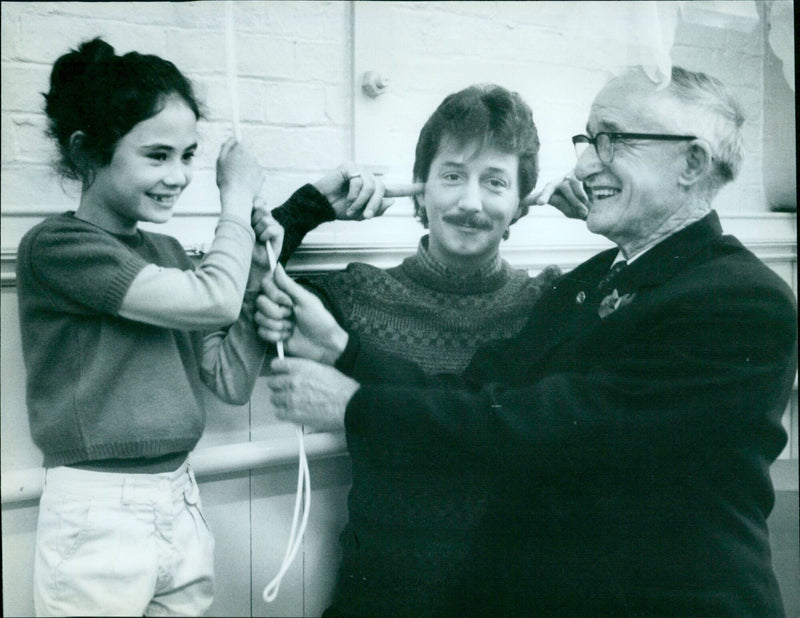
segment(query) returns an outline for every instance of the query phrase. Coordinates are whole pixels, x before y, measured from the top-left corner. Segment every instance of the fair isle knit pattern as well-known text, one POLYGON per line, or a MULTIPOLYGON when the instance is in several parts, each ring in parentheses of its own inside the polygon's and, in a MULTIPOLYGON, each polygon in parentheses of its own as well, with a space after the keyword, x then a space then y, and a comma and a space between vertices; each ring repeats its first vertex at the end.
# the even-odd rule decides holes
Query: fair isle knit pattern
MULTIPOLYGON (((453 600, 463 593, 461 585, 475 531, 483 515, 488 488, 477 470, 453 467, 449 460, 416 461, 398 453, 376 452, 367 445, 364 449, 350 449, 353 484, 348 498, 349 520, 341 536, 343 555, 333 602, 337 613, 356 616, 437 616, 450 614, 453 600)), ((464 277, 452 272, 429 255, 425 236, 415 255, 404 260, 399 266, 384 271, 365 264, 351 264, 346 270, 321 277, 309 284, 325 301, 348 331, 357 333, 361 341, 413 360, 430 373, 462 373, 480 344, 518 334, 542 292, 560 273, 551 266, 534 279, 524 271, 516 270, 498 258, 479 271, 464 277)))
POLYGON ((486 342, 513 336, 521 330, 544 286, 549 285, 559 274, 556 268, 550 267, 534 279, 524 271, 514 269, 498 257, 478 272, 465 276, 454 273, 434 259, 427 251, 427 237, 423 237, 415 255, 404 260, 399 266, 385 270, 358 263, 349 265, 347 269, 308 282, 329 305, 347 330, 358 334, 362 341, 413 360, 429 373, 459 373, 465 369, 477 347, 486 342))

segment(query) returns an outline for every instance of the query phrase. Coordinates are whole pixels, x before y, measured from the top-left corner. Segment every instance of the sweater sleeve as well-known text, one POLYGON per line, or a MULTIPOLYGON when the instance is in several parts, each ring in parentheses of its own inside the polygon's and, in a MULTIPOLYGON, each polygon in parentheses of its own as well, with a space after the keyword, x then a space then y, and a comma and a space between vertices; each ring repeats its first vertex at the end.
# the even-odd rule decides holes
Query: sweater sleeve
POLYGON ((201 377, 205 385, 222 400, 232 404, 243 405, 248 401, 263 365, 267 344, 258 337, 254 317, 257 292, 248 290, 245 294, 239 318, 231 327, 210 333, 204 338, 201 362, 201 377))
POLYGON ((148 264, 146 260, 126 247, 112 236, 93 226, 77 224, 59 217, 54 217, 33 229, 25 236, 20 244, 17 268, 21 285, 35 287, 54 311, 77 315, 88 315, 101 313, 116 314, 131 283, 148 264))
POLYGON ((174 268, 164 268, 151 264, 143 268, 131 283, 117 313, 125 318, 158 326, 188 330, 198 330, 216 328, 234 322, 239 314, 247 281, 255 236, 250 226, 238 218, 228 215, 221 215, 212 245, 196 271, 174 268))
POLYGON ((272 216, 284 227, 284 242, 279 261, 285 265, 298 247, 307 233, 322 223, 335 220, 335 213, 325 197, 312 184, 306 184, 295 192, 283 205, 272 210, 272 216))
MULTIPOLYGON (((508 387, 495 370, 495 382, 477 383, 469 370, 464 378, 426 377, 411 363, 362 347, 353 375, 363 384, 351 401, 346 414, 348 441, 370 442, 371 448, 410 449, 421 451, 454 448, 474 453, 504 467, 522 466, 559 472, 585 470, 601 464, 636 470, 676 460, 679 454, 710 451, 713 445, 749 450, 757 433, 759 447, 774 460, 786 441, 779 419, 787 400, 796 365, 796 312, 787 294, 755 285, 744 301, 739 291, 713 290, 681 295, 655 313, 650 330, 635 330, 627 340, 620 340, 615 354, 588 371, 559 370, 523 385, 508 387), (380 383, 369 372, 380 374, 380 383), (365 364, 371 369, 358 371, 365 364)), ((473 364, 500 366, 496 350, 477 354, 473 364)), ((504 352, 516 362, 524 363, 525 342, 504 352)))

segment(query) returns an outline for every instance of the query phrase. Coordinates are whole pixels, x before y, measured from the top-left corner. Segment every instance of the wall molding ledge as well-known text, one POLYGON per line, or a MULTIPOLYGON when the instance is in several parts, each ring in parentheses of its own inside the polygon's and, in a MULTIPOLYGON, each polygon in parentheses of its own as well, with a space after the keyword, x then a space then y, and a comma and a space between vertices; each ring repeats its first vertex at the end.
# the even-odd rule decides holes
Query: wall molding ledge
MULTIPOLYGON (((298 462, 299 446, 297 440, 284 438, 274 438, 267 440, 206 447, 192 452, 189 459, 197 477, 201 479, 229 473, 244 473, 250 470, 274 468, 298 462)), ((2 472, 1 496, 3 505, 39 499, 43 490, 45 469, 42 467, 18 470, 10 470, 2 472)), ((345 455, 347 451, 344 432, 308 434, 304 436, 304 444, 307 458, 311 461, 345 455)))

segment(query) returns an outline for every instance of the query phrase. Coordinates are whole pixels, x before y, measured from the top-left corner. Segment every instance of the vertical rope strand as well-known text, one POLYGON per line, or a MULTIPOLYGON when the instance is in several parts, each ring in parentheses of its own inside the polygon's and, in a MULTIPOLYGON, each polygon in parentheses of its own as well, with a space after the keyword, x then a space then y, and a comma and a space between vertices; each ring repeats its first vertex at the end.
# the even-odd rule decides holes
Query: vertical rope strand
MULTIPOLYGON (((296 426, 296 434, 299 450, 298 481, 291 529, 286 551, 279 571, 266 587, 262 595, 266 602, 272 602, 277 597, 281 581, 297 554, 304 536, 310 511, 311 493, 309 468, 304 443, 303 426, 296 426), (302 519, 300 520, 300 503, 304 505, 302 519)), ((234 20, 234 4, 232 0, 226 0, 225 5, 225 36, 226 68, 231 101, 231 116, 234 134, 237 141, 241 142, 241 132, 239 116, 239 105, 234 20)), ((277 264, 277 260, 271 244, 268 240, 266 246, 270 270, 274 274, 277 264)), ((280 359, 284 357, 283 342, 277 342, 277 354, 280 359)))
POLYGON ((240 114, 239 105, 237 71, 237 64, 235 40, 234 17, 234 2, 230 0, 225 1, 225 38, 226 60, 226 67, 231 104, 231 116, 233 127, 234 135, 237 141, 241 142, 240 114))

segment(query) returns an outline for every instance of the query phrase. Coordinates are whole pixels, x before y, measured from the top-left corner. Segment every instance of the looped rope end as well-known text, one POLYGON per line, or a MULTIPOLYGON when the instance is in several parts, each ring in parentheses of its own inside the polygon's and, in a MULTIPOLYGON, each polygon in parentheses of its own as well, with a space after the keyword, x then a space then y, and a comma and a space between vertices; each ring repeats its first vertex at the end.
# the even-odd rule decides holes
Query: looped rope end
POLYGON ((279 572, 265 588, 262 596, 265 602, 270 603, 276 599, 282 579, 295 557, 301 545, 307 525, 310 509, 311 495, 309 466, 305 450, 302 426, 296 426, 296 432, 299 449, 298 485, 289 542, 279 572), (300 504, 304 496, 304 506, 302 519, 298 530, 298 523, 300 504))

